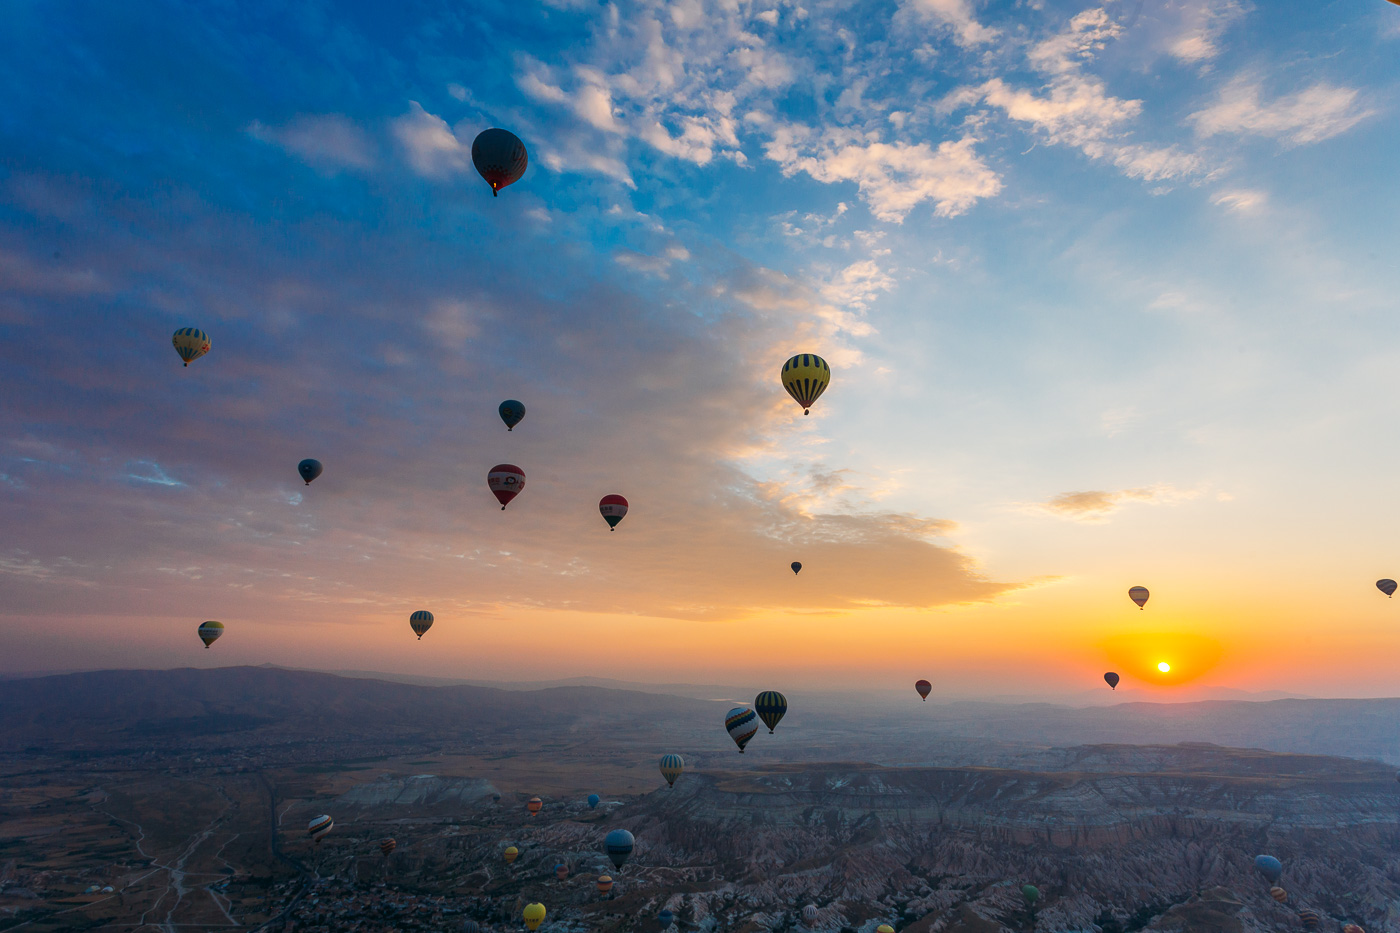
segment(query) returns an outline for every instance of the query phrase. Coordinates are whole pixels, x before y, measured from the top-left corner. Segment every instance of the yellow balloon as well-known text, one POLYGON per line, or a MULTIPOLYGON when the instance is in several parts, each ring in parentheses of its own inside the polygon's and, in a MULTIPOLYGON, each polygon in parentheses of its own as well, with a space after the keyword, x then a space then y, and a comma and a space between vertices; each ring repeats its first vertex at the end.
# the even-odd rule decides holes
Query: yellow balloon
POLYGON ((825 360, 814 354, 805 353, 796 355, 785 362, 781 371, 781 380, 784 387, 789 393, 804 409, 804 414, 809 414, 812 405, 828 387, 831 377, 830 367, 825 360))
POLYGON ((880 924, 876 929, 876 933, 895 933, 894 928, 888 924, 880 924))
POLYGON ((517 848, 513 846, 509 846, 504 853, 504 858, 508 864, 512 863, 517 859, 519 852, 517 848))
POLYGON ((530 903, 524 909, 522 915, 524 921, 527 928, 532 931, 537 930, 545 918, 546 914, 546 909, 542 903, 530 903))

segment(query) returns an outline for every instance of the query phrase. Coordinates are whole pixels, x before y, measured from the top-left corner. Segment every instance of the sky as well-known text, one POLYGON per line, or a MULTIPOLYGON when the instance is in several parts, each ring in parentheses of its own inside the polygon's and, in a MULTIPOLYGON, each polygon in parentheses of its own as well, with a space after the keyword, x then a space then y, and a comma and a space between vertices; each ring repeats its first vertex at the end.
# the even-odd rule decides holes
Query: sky
POLYGON ((1116 669, 1126 696, 1184 700, 1222 689, 1342 696, 1396 695, 1400 608, 1373 585, 1400 572, 1392 511, 1400 382, 1396 160, 1400 9, 1379 0, 1014 1, 552 0, 536 4, 9 3, 0 41, 0 474, 0 670, 263 664, 509 680, 580 676, 815 689, 885 688, 928 677, 937 696, 1080 695, 1116 669), (531 159, 524 178, 495 197, 470 164, 471 139, 492 125, 517 133, 531 159), (829 359, 833 382, 807 418, 781 388, 779 366, 798 351, 829 359), (497 462, 522 466, 526 489, 502 512, 484 480, 497 462), (169 335, 189 325, 209 333, 211 353, 184 369, 169 335), (596 501, 622 493, 632 510, 610 534, 596 501), (525 402, 526 420, 507 433, 495 409, 507 397, 525 402), (225 622, 226 636, 206 652, 194 632, 206 618, 225 622), (419 642, 407 615, 423 607, 437 622, 419 642), (304 456, 326 465, 310 487, 295 472, 304 456), (1153 591, 1143 611, 1126 597, 1136 583, 1153 591))

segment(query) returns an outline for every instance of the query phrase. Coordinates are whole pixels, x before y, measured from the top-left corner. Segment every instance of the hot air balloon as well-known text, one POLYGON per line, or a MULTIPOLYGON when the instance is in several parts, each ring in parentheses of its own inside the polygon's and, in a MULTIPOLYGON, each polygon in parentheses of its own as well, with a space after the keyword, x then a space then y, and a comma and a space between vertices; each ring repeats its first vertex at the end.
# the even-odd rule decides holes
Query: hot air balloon
POLYGON ((463 926, 463 933, 481 933, 480 925, 476 921, 468 919, 463 926))
POLYGON ((298 472, 307 486, 323 472, 323 466, 320 461, 308 458, 300 461, 297 468, 298 472))
POLYGON ((785 696, 775 691, 764 691, 758 695, 755 701, 754 709, 763 722, 769 729, 771 734, 786 713, 788 706, 785 696))
POLYGON ((753 710, 746 707, 739 707, 730 710, 725 719, 725 727, 738 746, 740 752, 743 753, 745 746, 758 731, 758 721, 757 716, 753 710))
POLYGON ((1298 916, 1305 930, 1310 931, 1314 931, 1318 930, 1320 923, 1320 916, 1316 911, 1305 908, 1298 911, 1298 916))
POLYGON ((795 575, 799 574, 802 568, 801 562, 794 561, 790 565, 792 570, 795 575))
POLYGON ((528 801, 526 806, 529 813, 532 816, 536 815, 542 808, 542 801, 540 797, 534 796, 528 801))
POLYGON ((1278 886, 1271 887, 1269 892, 1271 897, 1278 903, 1284 903, 1287 901, 1288 897, 1286 890, 1278 886))
POLYGON ((1028 906, 1033 908, 1040 898, 1040 893, 1037 887, 1027 884, 1022 887, 1021 891, 1024 899, 1028 906))
POLYGON ((810 927, 815 926, 818 919, 818 910, 816 906, 812 904, 807 904, 802 910, 802 920, 810 927))
POLYGON ((825 360, 814 354, 798 354, 785 362, 781 371, 781 380, 784 387, 793 398, 804 408, 804 415, 810 414, 810 408, 828 387, 831 377, 830 367, 825 360))
POLYGON ((498 410, 500 417, 507 426, 509 431, 513 431, 513 427, 522 420, 526 413, 525 405, 517 400, 509 399, 500 403, 498 410))
POLYGON ((1344 925, 1341 930, 1341 933, 1366 933, 1359 925, 1349 923, 1344 925))
POLYGON ((632 833, 623 829, 615 829, 607 834, 604 843, 605 852, 616 868, 620 870, 624 865, 634 849, 635 839, 632 833))
POLYGON ((610 875, 602 875, 597 879, 595 887, 600 894, 607 894, 612 890, 614 882, 610 875))
POLYGON ((203 642, 206 649, 224 633, 224 625, 220 622, 211 620, 201 623, 197 630, 198 636, 203 642))
POLYGON ((321 815, 314 818, 309 822, 307 831, 315 844, 319 846, 320 842, 332 829, 334 824, 332 818, 328 815, 321 815))
POLYGON ((410 624, 412 629, 420 640, 425 633, 430 629, 434 621, 434 617, 432 613, 426 610, 419 610, 412 613, 410 617, 410 624))
POLYGON ((663 908, 659 913, 657 917, 658 927, 663 931, 669 929, 675 920, 675 916, 673 912, 667 908, 663 908))
POLYGON ((601 799, 598 794, 590 794, 587 799, 587 802, 590 809, 596 808, 601 799))
POLYGON ((1130 598, 1141 610, 1150 596, 1148 589, 1142 586, 1132 586, 1129 591, 1130 598))
POLYGON ((521 140, 507 130, 496 128, 489 128, 478 134, 472 143, 472 161, 477 171, 492 188, 493 196, 498 196, 499 190, 517 181, 524 173, 528 164, 527 150, 521 140))
POLYGON ((681 775, 684 769, 684 762, 682 756, 670 752, 660 759, 660 770, 668 785, 673 787, 676 779, 681 775))
POLYGON ((880 924, 876 929, 876 933, 895 933, 894 928, 888 924, 880 924))
POLYGON ((211 349, 211 344, 207 334, 198 328, 186 327, 175 331, 172 340, 173 346, 187 367, 190 362, 203 356, 211 349))
POLYGON ((1120 676, 1115 672, 1105 672, 1103 676, 1104 681, 1113 689, 1116 690, 1116 687, 1120 681, 1120 676))
POLYGON ((498 464, 488 472, 488 486, 501 504, 501 509, 505 510, 507 504, 522 490, 525 483, 525 475, 520 468, 511 464, 498 464))
POLYGON ((569 875, 569 870, 566 864, 560 863, 553 868, 557 879, 562 881, 567 879, 569 875))
POLYGON ((393 838, 384 838, 379 844, 380 851, 386 858, 395 850, 397 843, 393 838))
POLYGON ((532 931, 537 930, 545 918, 546 914, 546 908, 541 904, 536 902, 526 905, 522 913, 522 917, 528 930, 532 931))
POLYGON ((518 848, 514 846, 509 846, 504 851, 504 858, 507 864, 511 864, 518 858, 519 852, 518 848))
POLYGON ((1275 883, 1280 880, 1282 871, 1282 864, 1277 858, 1267 855, 1258 855, 1254 861, 1255 869, 1271 883, 1275 883))
POLYGON ((927 680, 920 679, 916 682, 915 686, 916 690, 925 702, 931 691, 931 683, 927 680))
POLYGON ((618 523, 624 518, 628 511, 628 501, 620 495, 606 495, 599 501, 599 509, 600 513, 610 527, 610 530, 614 530, 618 523))
POLYGON ((1397 581, 1387 578, 1376 581, 1377 588, 1390 598, 1397 591, 1397 581))

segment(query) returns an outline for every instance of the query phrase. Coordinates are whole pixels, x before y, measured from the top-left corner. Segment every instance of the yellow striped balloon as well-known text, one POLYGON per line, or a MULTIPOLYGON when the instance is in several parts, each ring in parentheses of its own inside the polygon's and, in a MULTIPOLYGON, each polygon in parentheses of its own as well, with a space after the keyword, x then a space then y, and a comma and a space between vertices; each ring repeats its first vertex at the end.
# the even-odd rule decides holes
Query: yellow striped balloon
POLYGON ((510 846, 504 850, 504 859, 509 864, 513 863, 517 858, 519 854, 518 848, 514 846, 510 846))
POLYGON ((203 623, 198 627, 198 636, 203 642, 206 649, 224 633, 224 625, 220 622, 211 620, 203 623))
POLYGON ((684 762, 682 756, 672 753, 662 756, 660 762, 660 772, 667 781, 669 786, 674 786, 675 781, 684 771, 684 762))
POLYGON ((819 398, 829 385, 831 377, 830 368, 826 361, 817 355, 804 353, 796 355, 785 362, 781 371, 781 380, 784 387, 793 398, 804 408, 804 415, 810 414, 811 405, 819 398))

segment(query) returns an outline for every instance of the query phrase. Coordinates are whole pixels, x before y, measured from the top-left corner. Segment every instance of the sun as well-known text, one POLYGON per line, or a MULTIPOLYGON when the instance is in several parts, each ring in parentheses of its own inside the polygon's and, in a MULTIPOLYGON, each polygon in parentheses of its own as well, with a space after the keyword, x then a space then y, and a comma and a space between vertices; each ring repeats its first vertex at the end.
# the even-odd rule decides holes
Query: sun
POLYGON ((1165 673, 1170 672, 1171 668, 1170 664, 1166 661, 1162 661, 1157 664, 1157 668, 1160 672, 1165 673))

